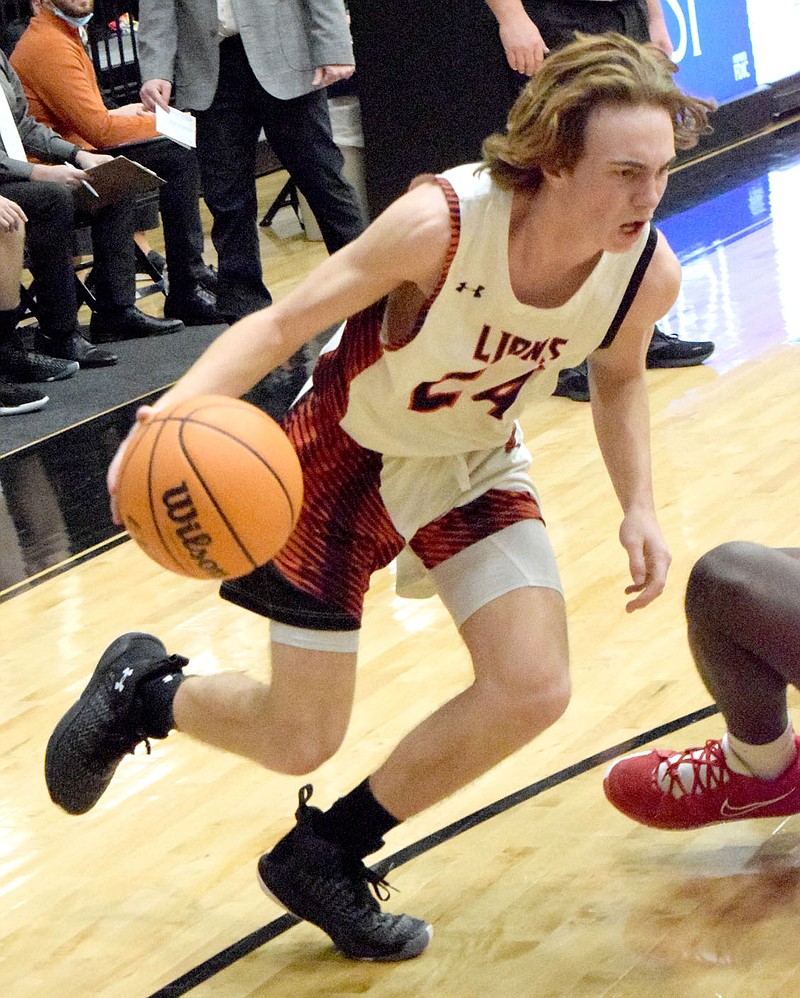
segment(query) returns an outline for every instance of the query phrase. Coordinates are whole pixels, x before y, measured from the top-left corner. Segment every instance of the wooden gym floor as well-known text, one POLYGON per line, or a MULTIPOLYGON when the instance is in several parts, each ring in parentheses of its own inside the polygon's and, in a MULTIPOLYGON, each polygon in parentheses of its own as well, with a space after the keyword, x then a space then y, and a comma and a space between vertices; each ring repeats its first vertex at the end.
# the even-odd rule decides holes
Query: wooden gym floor
MULTIPOLYGON (((666 218, 661 226, 685 262, 684 289, 664 327, 688 339, 714 339, 718 349, 703 368, 650 372, 654 474, 661 519, 674 556, 668 591, 653 607, 629 617, 624 611, 625 559, 616 539, 620 515, 594 443, 588 406, 554 398, 529 415, 525 429, 568 596, 574 696, 566 716, 530 746, 468 788, 396 830, 379 856, 396 888, 388 907, 424 916, 436 926, 432 946, 423 958, 402 965, 352 964, 336 954, 322 933, 283 914, 255 885, 255 861, 290 825, 300 783, 174 735, 125 761, 109 791, 89 815, 69 818, 50 803, 41 774, 44 747, 52 727, 82 688, 100 652, 122 630, 152 630, 203 673, 228 668, 269 673, 265 623, 219 600, 213 586, 169 576, 108 527, 101 482, 87 489, 78 427, 59 434, 59 450, 73 455, 74 483, 48 494, 41 473, 17 491, 0 536, 7 589, 0 594, 2 702, 0 721, 0 993, 20 998, 56 993, 77 998, 312 996, 523 996, 533 998, 746 998, 798 993, 800 976, 794 945, 800 911, 800 818, 751 821, 689 833, 660 833, 632 824, 607 805, 601 788, 604 765, 617 754, 653 742, 680 749, 720 733, 720 721, 692 666, 684 635, 682 596, 690 566, 710 546, 736 537, 798 546, 797 485, 800 462, 800 224, 800 141, 794 125, 777 138, 743 147, 696 171, 692 208, 666 218), (82 552, 59 563, 59 534, 70 505, 82 508, 86 528, 82 552), (11 529, 21 510, 39 512, 37 537, 11 529)), ((369 773, 407 729, 470 681, 467 658, 439 601, 409 602, 394 597, 391 568, 377 575, 368 601, 353 727, 340 754, 312 776, 314 803, 325 807, 369 773)), ((287 287, 319 259, 320 247, 309 243, 307 255, 294 252, 287 287)))

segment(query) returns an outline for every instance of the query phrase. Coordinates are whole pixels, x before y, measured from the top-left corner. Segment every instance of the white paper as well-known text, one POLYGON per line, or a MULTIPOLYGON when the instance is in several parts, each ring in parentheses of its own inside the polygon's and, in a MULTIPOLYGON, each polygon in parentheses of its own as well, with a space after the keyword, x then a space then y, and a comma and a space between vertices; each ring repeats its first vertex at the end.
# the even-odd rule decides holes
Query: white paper
POLYGON ((4 90, 0 89, 0 134, 6 154, 11 159, 22 161, 28 161, 23 145, 12 111, 4 90))
POLYGON ((156 104, 155 115, 156 130, 185 148, 196 148, 196 122, 194 116, 171 107, 167 112, 156 104))

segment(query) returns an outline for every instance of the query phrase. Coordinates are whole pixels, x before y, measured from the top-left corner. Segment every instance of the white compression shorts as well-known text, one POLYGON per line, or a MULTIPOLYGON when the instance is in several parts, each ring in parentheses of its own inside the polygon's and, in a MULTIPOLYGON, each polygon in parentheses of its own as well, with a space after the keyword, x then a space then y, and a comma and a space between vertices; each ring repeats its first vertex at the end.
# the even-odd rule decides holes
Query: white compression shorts
MULTIPOLYGON (((518 588, 536 587, 553 589, 564 595, 554 553, 544 524, 540 520, 526 519, 513 524, 469 546, 429 571, 429 577, 434 583, 438 594, 458 628, 479 609, 493 600, 518 588)), ((311 650, 357 653, 360 631, 328 631, 307 629, 271 621, 270 634, 273 642, 311 650)))

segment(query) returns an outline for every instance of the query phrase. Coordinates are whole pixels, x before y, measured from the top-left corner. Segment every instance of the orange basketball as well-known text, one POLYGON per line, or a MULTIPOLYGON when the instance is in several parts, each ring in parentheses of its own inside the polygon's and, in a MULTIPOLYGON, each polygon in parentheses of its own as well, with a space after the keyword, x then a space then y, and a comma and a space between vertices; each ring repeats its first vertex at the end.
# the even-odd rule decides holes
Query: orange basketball
POLYGON ((272 418, 248 402, 223 396, 199 396, 159 412, 130 438, 120 471, 116 498, 121 517, 132 538, 156 562, 177 574, 204 579, 222 579, 242 576, 273 558, 286 543, 299 517, 303 498, 303 479, 299 460, 287 436, 272 418))

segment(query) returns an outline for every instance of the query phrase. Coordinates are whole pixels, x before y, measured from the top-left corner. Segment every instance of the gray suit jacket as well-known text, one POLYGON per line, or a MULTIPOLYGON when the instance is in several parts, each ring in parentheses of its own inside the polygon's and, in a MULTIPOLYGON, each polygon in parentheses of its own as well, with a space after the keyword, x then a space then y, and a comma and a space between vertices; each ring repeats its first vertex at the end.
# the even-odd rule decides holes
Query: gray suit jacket
MULTIPOLYGON (((20 80, 4 53, 0 52, 0 86, 12 112, 25 152, 48 164, 58 164, 68 161, 74 164, 74 158, 80 147, 68 142, 48 127, 38 122, 29 114, 27 101, 20 80)), ((0 138, 0 178, 10 181, 29 179, 34 165, 26 160, 19 160, 9 157, 0 138)))
MULTIPOLYGON (((354 63, 351 37, 343 0, 232 0, 249 64, 263 88, 278 99, 288 99, 310 92, 315 68, 326 65, 354 63)), ((173 81, 175 104, 182 109, 205 110, 210 106, 216 89, 219 71, 219 38, 216 0, 139 0, 140 22, 138 36, 140 68, 143 81, 158 79, 173 81)))

